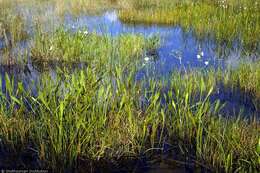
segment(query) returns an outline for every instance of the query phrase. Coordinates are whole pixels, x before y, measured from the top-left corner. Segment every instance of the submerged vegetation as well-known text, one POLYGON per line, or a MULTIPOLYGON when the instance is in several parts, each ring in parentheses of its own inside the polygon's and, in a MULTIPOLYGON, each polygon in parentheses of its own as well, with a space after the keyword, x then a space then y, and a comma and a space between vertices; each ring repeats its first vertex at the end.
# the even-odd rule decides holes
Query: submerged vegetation
MULTIPOLYGON (((11 57, 20 58, 13 51, 16 44, 24 40, 29 42, 28 64, 23 64, 31 74, 29 65, 54 65, 55 76, 47 70, 40 72, 39 79, 33 82, 22 81, 7 73, 1 75, 0 82, 0 167, 35 168, 47 168, 59 172, 74 170, 93 172, 100 167, 112 164, 118 165, 124 158, 128 161, 141 159, 150 160, 155 155, 170 153, 177 156, 179 161, 214 172, 260 172, 260 167, 260 63, 259 59, 242 62, 236 67, 198 69, 173 70, 166 78, 151 76, 140 79, 136 76, 144 67, 143 62, 151 61, 151 56, 156 56, 156 49, 161 45, 159 36, 146 37, 141 34, 123 33, 117 36, 92 32, 86 28, 75 31, 60 25, 46 31, 42 22, 45 15, 32 17, 34 24, 30 35, 25 26, 27 18, 15 11, 16 3, 33 4, 34 0, 16 0, 10 1, 0 0, 0 51, 1 65, 11 57), (238 107, 228 112, 226 104, 215 95, 226 90, 231 96, 239 92, 242 102, 249 98, 254 111, 247 113, 238 107), (67 67, 74 63, 73 69, 67 67)), ((219 43, 227 42, 231 45, 235 39, 241 39, 243 45, 258 55, 260 34, 259 13, 259 5, 256 1, 246 0, 238 1, 232 0, 220 1, 200 0, 196 1, 146 0, 77 0, 73 1, 63 0, 36 1, 54 7, 55 15, 64 15, 68 12, 75 14, 90 13, 114 8, 119 9, 119 17, 123 22, 132 23, 178 25, 188 30, 192 28, 199 37, 215 37, 219 43)), ((203 56, 200 51, 199 59, 203 56)))

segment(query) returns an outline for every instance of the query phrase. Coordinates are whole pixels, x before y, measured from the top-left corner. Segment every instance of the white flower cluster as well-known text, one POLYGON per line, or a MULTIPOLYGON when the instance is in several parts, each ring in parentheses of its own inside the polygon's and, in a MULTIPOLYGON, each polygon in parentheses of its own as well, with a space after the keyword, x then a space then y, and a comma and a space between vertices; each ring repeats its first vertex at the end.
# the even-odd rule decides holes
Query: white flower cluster
MULTIPOLYGON (((197 55, 197 59, 200 60, 204 57, 204 52, 200 49, 197 55)), ((207 60, 203 62, 205 63, 204 64, 207 66, 209 65, 209 61, 207 60)))
POLYGON ((79 33, 85 35, 85 36, 89 34, 89 32, 87 30, 83 31, 79 30, 79 33))

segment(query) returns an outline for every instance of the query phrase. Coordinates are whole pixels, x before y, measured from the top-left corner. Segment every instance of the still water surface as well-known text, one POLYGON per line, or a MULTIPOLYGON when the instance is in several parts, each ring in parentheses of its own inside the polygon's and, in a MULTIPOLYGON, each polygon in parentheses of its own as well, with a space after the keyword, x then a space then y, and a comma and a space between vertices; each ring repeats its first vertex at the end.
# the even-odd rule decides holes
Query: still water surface
MULTIPOLYGON (((140 80, 148 76, 161 76, 165 77, 175 70, 187 70, 199 68, 205 69, 205 71, 210 68, 222 68, 224 69, 229 66, 235 67, 239 64, 242 51, 240 46, 236 45, 232 48, 227 48, 224 46, 218 46, 211 38, 199 40, 195 37, 192 31, 187 32, 179 27, 151 25, 131 25, 123 23, 119 19, 116 11, 109 11, 100 15, 94 16, 82 15, 76 18, 69 14, 65 15, 63 22, 60 25, 64 26, 68 31, 75 32, 80 30, 83 32, 95 32, 101 35, 106 34, 106 35, 117 36, 126 33, 140 34, 149 37, 156 35, 160 37, 161 43, 159 47, 153 54, 147 53, 142 59, 142 69, 136 74, 136 79, 140 80)), ((5 90, 5 83, 4 76, 7 74, 13 77, 15 82, 22 81, 26 89, 31 91, 35 96, 38 93, 35 85, 43 73, 37 69, 29 61, 26 67, 0 65, 0 72, 2 79, 2 89, 5 90)), ((235 93, 231 93, 227 90, 220 88, 220 92, 213 95, 211 99, 214 101, 218 99, 228 104, 226 112, 230 111, 231 112, 235 110, 239 111, 238 107, 242 109, 248 114, 255 113, 255 109, 253 104, 250 99, 244 99, 240 92, 235 93)), ((191 172, 183 167, 173 169, 169 165, 162 162, 156 166, 142 171, 151 173, 162 172, 191 172)), ((29 41, 23 41, 17 45, 17 47, 11 52, 15 55, 19 52, 29 49, 29 41)), ((50 68, 48 71, 55 81, 55 68, 50 68)), ((4 48, 5 45, 3 40, 0 40, 0 50, 4 48)), ((28 29, 29 34, 33 36, 33 31, 28 29)), ((32 25, 29 21, 28 26, 32 25)), ((1 54, 0 58, 4 58, 1 54)))

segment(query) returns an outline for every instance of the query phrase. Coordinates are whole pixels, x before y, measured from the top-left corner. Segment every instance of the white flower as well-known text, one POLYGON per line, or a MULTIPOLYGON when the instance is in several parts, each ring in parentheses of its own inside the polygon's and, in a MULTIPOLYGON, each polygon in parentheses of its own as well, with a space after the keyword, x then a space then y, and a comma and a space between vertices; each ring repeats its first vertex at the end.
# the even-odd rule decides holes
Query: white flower
POLYGON ((209 61, 205 61, 204 63, 206 66, 209 65, 209 61))
POLYGON ((149 57, 145 57, 144 59, 145 61, 149 61, 151 59, 149 57))
POLYGON ((88 35, 88 31, 87 30, 83 32, 85 34, 83 35, 88 35))
POLYGON ((202 51, 200 55, 203 57, 204 56, 204 52, 202 51))
POLYGON ((49 50, 52 51, 53 50, 53 46, 50 46, 49 50))
POLYGON ((199 53, 197 56, 197 59, 201 59, 201 55, 199 53))

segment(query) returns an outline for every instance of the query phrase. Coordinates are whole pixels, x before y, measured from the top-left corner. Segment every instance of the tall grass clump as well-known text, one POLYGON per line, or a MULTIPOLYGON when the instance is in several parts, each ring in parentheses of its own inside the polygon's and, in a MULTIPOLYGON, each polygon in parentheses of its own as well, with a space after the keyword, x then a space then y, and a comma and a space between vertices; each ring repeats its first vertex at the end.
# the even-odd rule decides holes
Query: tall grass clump
POLYGON ((4 40, 6 47, 13 47, 17 42, 22 40, 26 38, 27 34, 25 30, 24 19, 20 15, 15 12, 14 5, 15 2, 13 1, 3 1, 1 2, 0 3, 0 39, 4 40))
POLYGON ((233 1, 229 0, 225 1, 185 1, 179 2, 166 0, 162 1, 154 0, 150 1, 146 0, 138 1, 132 0, 132 5, 128 5, 121 10, 119 14, 121 20, 125 22, 133 23, 162 24, 179 25, 187 29, 193 29, 199 37, 210 36, 214 36, 219 43, 225 42, 231 45, 235 39, 240 39, 243 46, 250 51, 257 51, 259 48, 259 34, 260 30, 259 15, 260 17, 259 8, 260 10, 259 3, 250 0, 246 1, 233 1))
POLYGON ((245 93, 247 93, 253 100, 255 106, 258 111, 260 110, 260 64, 259 60, 253 63, 240 63, 240 64, 237 69, 226 70, 229 71, 223 74, 225 74, 223 82, 224 83, 226 87, 230 87, 234 89, 238 88, 245 93))
POLYGON ((257 139, 259 136, 259 124, 256 120, 251 121, 242 119, 244 118, 235 117, 228 119, 223 118, 219 111, 223 105, 217 100, 215 103, 209 102, 207 98, 211 96, 215 92, 217 85, 217 81, 215 77, 215 72, 213 71, 208 74, 193 72, 192 74, 182 75, 174 74, 171 86, 173 86, 166 95, 168 99, 167 109, 169 118, 166 122, 169 124, 167 129, 170 129, 170 137, 178 137, 172 140, 178 140, 179 147, 184 148, 182 152, 193 153, 194 159, 209 166, 213 170, 222 170, 226 172, 241 171, 241 172, 249 170, 253 171, 260 168, 257 162, 258 155, 255 151, 257 139), (184 145, 188 143, 188 147, 184 145), (192 148, 190 151, 189 147, 192 148))
MULTIPOLYGON (((17 47, 17 43, 19 44, 20 41, 23 41, 29 37, 25 28, 25 21, 22 15, 18 14, 15 9, 16 1, 6 1, 2 0, 4 1, 0 1, 0 45, 1 43, 0 50, 0 63, 1 65, 10 66, 14 65, 18 63, 18 58, 14 56, 13 52, 12 50, 17 47)), ((20 51, 18 53, 19 55, 16 56, 20 56, 20 51)))
POLYGON ((52 34, 40 32, 39 31, 35 37, 34 42, 31 49, 31 57, 34 62, 53 62, 57 61, 62 62, 86 62, 90 64, 94 64, 96 63, 100 65, 107 64, 112 61, 114 64, 119 59, 122 66, 126 66, 131 62, 137 61, 145 52, 145 50, 155 49, 158 44, 154 43, 154 38, 145 38, 140 35, 127 34, 123 34, 119 36, 114 38, 108 35, 99 35, 95 33, 88 33, 88 31, 80 31, 73 33, 60 29, 52 34))
MULTIPOLYGON (((14 92, 12 81, 7 86, 8 90, 1 90, 1 98, 6 98, 7 94, 12 106, 8 109, 1 108, 1 118, 0 135, 4 147, 11 146, 15 147, 22 146, 21 150, 29 149, 41 161, 41 165, 56 170, 59 166, 59 171, 70 168, 80 169, 82 163, 90 165, 101 160, 111 160, 118 161, 126 157, 137 157, 143 155, 147 156, 162 151, 165 144, 172 146, 172 150, 178 151, 182 154, 190 157, 197 163, 204 165, 209 169, 221 171, 244 171, 248 170, 255 171, 259 170, 257 147, 259 138, 259 122, 252 120, 247 120, 237 117, 230 119, 223 118, 219 111, 222 106, 219 101, 212 103, 209 98, 215 92, 216 82, 214 76, 215 72, 211 71, 211 77, 202 72, 194 72, 183 74, 177 72, 172 75, 170 82, 157 81, 153 79, 149 80, 149 86, 144 82, 135 80, 135 74, 137 69, 132 66, 131 70, 127 71, 117 64, 110 73, 103 73, 101 68, 88 68, 76 71, 71 75, 63 71, 53 81, 50 75, 44 76, 39 83, 37 96, 30 95, 20 86, 18 92, 14 92), (30 107, 30 114, 26 113, 25 98, 30 107), (22 124, 30 124, 30 130, 26 127, 22 124)), ((20 154, 20 150, 8 150, 20 154)))

